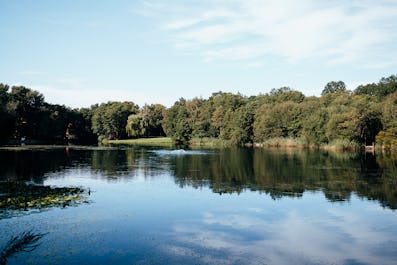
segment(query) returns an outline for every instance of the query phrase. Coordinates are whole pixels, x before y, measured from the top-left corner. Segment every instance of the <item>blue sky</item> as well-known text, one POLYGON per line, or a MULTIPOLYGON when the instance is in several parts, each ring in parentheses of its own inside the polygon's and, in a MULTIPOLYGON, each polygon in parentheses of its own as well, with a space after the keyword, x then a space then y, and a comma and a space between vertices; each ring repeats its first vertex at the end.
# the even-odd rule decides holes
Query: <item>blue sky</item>
POLYGON ((397 73, 397 1, 389 0, 370 1, 338 0, 323 1, 311 0, 246 0, 156 1, 152 0, 132 1, 80 1, 76 0, 60 1, 14 1, 0 0, 0 82, 12 85, 23 85, 40 91, 50 103, 64 104, 73 107, 87 107, 92 104, 110 101, 133 101, 141 106, 146 103, 160 103, 170 107, 179 98, 208 97, 214 92, 221 91, 238 93, 249 96, 268 92, 273 88, 285 86, 301 91, 306 95, 319 95, 327 82, 341 80, 345 82, 349 89, 354 89, 359 85, 377 81, 381 78, 397 73))

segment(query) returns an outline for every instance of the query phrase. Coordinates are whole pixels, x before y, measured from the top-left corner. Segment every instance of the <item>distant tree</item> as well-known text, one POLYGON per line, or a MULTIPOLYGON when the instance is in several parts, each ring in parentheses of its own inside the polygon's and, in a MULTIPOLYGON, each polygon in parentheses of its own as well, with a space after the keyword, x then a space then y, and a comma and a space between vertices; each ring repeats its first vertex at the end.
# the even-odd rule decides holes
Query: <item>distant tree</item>
POLYGON ((192 126, 189 120, 190 119, 188 111, 186 105, 186 101, 183 97, 170 108, 166 111, 164 113, 163 127, 165 132, 167 136, 171 137, 176 144, 181 145, 189 145, 190 141, 192 137, 192 126))
POLYGON ((210 115, 209 111, 208 106, 204 106, 208 103, 206 101, 200 98, 193 98, 192 100, 186 101, 186 107, 189 114, 189 121, 192 127, 192 136, 195 137, 202 138, 208 136, 209 136, 210 118, 209 120, 210 115))
POLYGON ((126 137, 126 128, 128 117, 129 116, 138 112, 138 106, 131 102, 107 102, 93 108, 92 123, 92 129, 94 133, 98 135, 98 137, 103 137, 109 139, 120 139, 126 137))
POLYGON ((142 113, 138 113, 140 114, 132 114, 128 116, 127 124, 126 127, 126 131, 128 136, 134 138, 138 138, 144 136, 146 136, 147 132, 149 126, 147 121, 142 113))
POLYGON ((166 108, 163 105, 159 104, 153 104, 151 105, 145 105, 142 110, 143 113, 146 120, 147 120, 148 128, 146 135, 147 136, 164 136, 165 134, 162 125, 163 118, 163 114, 166 108))
POLYGON ((274 88, 271 90, 269 95, 265 96, 266 98, 261 99, 265 102, 262 103, 279 103, 289 101, 297 102, 298 103, 302 102, 305 98, 304 94, 298 91, 294 90, 289 87, 283 87, 276 89, 274 88))
POLYGON ((382 122, 384 129, 395 128, 397 128, 397 92, 388 95, 381 103, 382 118, 382 122))
POLYGON ((15 120, 15 116, 11 113, 7 107, 9 100, 9 95, 8 91, 10 86, 0 83, 0 129, 1 127, 0 134, 0 142, 4 141, 9 138, 11 138, 13 132, 15 120))
POLYGON ((247 99, 240 94, 235 94, 222 92, 213 93, 209 99, 209 103, 212 107, 212 111, 210 123, 210 129, 213 133, 211 134, 216 137, 222 136, 220 137, 224 139, 228 137, 228 133, 225 131, 227 123, 230 122, 230 115, 235 112, 238 108, 246 103, 247 99))
POLYGON ((290 92, 293 90, 289 87, 285 86, 283 87, 281 87, 277 89, 275 88, 271 89, 270 94, 273 95, 281 94, 290 92))
POLYGON ((397 92, 397 75, 392 75, 386 78, 385 77, 381 78, 379 82, 377 84, 373 83, 359 86, 355 89, 354 93, 360 95, 364 95, 362 94, 373 96, 380 100, 387 96, 388 95, 397 92))
POLYGON ((343 91, 346 91, 346 86, 344 82, 342 81, 330 81, 332 82, 328 82, 324 88, 321 94, 322 95, 330 94, 343 91))
POLYGON ((348 96, 341 94, 338 98, 337 97, 328 109, 329 115, 329 120, 326 126, 326 133, 329 142, 338 139, 348 139, 348 140, 363 144, 367 143, 368 144, 372 143, 375 139, 375 137, 382 128, 381 113, 377 104, 371 100, 369 96, 358 95, 352 96, 348 96))
POLYGON ((301 119, 302 109, 301 105, 295 102, 288 101, 284 102, 272 105, 273 104, 265 104, 258 109, 255 115, 254 129, 254 133, 255 141, 262 142, 267 139, 277 137, 296 137, 300 135, 302 125, 301 124, 301 119))
POLYGON ((381 131, 377 134, 376 139, 376 143, 383 147, 381 148, 392 149, 396 149, 397 147, 397 127, 393 127, 391 128, 386 129, 388 130, 381 131))
POLYGON ((320 100, 316 98, 317 99, 306 101, 303 106, 302 113, 301 124, 302 122, 302 131, 301 136, 305 142, 309 145, 314 145, 318 146, 327 141, 325 130, 329 117, 328 112, 326 107, 322 106, 320 100))
POLYGON ((7 111, 15 117, 14 132, 14 137, 19 138, 22 136, 25 136, 29 138, 35 138, 37 131, 41 128, 38 128, 38 123, 40 119, 40 115, 41 109, 44 105, 44 96, 37 91, 32 90, 23 86, 13 86, 9 94, 9 98, 7 106, 7 111))
POLYGON ((239 146, 250 143, 252 144, 254 140, 254 134, 253 127, 255 115, 256 107, 255 103, 249 103, 242 106, 236 110, 234 122, 235 126, 234 130, 232 130, 230 137, 232 144, 239 146))

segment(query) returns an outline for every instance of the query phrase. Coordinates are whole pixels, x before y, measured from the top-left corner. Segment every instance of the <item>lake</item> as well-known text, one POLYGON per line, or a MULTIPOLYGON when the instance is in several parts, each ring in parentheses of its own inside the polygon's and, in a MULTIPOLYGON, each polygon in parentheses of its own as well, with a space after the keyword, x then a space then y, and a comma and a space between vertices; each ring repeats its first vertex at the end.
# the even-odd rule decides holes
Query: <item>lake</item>
POLYGON ((368 154, 291 149, 223 149, 201 150, 171 150, 137 147, 97 148, 42 148, 22 150, 0 150, 0 184, 4 187, 0 193, 3 203, 0 213, 0 264, 352 264, 397 264, 397 155, 368 154), (50 190, 32 192, 35 202, 23 194, 36 187, 50 190), (81 188, 74 194, 48 187, 81 188), (29 183, 22 188, 12 188, 10 183, 29 183), (7 198, 18 192, 17 203, 7 198), (43 204, 43 196, 48 202, 43 204))

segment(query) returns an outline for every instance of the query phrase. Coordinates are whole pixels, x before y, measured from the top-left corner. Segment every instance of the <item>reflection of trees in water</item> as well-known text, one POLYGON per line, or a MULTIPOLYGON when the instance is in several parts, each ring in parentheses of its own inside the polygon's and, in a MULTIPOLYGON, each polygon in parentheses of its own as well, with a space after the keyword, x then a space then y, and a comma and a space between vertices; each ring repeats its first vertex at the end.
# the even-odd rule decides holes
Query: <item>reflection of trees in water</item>
POLYGON ((35 250, 40 244, 40 240, 45 236, 45 234, 39 233, 35 233, 32 231, 25 231, 16 236, 11 237, 9 241, 3 247, 0 253, 0 265, 5 265, 8 259, 13 256, 21 252, 31 252, 35 250))
POLYGON ((37 183, 41 183, 43 179, 43 175, 48 172, 55 171, 65 167, 69 164, 68 158, 65 154, 65 149, 54 149, 52 150, 39 150, 31 151, 33 150, 11 151, 0 151, 0 180, 17 180, 34 181, 37 183))
POLYGON ((127 175, 131 176, 139 170, 146 176, 154 176, 162 167, 161 161, 154 161, 157 163, 147 163, 151 159, 159 159, 159 157, 150 156, 147 149, 143 148, 114 149, 102 148, 93 150, 76 147, 50 149, 50 147, 41 149, 30 149, 14 151, 6 150, 0 150, 0 180, 9 181, 32 181, 36 183, 43 183, 45 176, 48 172, 60 172, 66 168, 79 166, 88 168, 100 172, 103 177, 110 179, 116 179, 127 175))
POLYGON ((282 150, 276 149, 272 150, 258 149, 224 149, 219 154, 208 156, 185 156, 175 157, 173 170, 176 177, 176 182, 182 187, 187 185, 195 187, 209 186, 216 193, 239 193, 245 189, 255 190, 268 194, 274 198, 289 196, 300 197, 304 191, 311 191, 322 190, 329 201, 344 201, 349 200, 352 193, 365 198, 378 201, 385 207, 397 209, 397 192, 396 171, 386 173, 376 162, 375 157, 363 157, 358 153, 325 152, 309 150, 282 150))
POLYGON ((369 154, 365 156, 357 153, 347 152, 329 152, 299 149, 242 149, 242 148, 214 150, 206 154, 172 155, 166 155, 153 152, 146 148, 135 147, 131 148, 106 150, 77 150, 72 148, 67 152, 63 149, 16 152, 10 152, 0 151, 0 179, 33 180, 37 183, 41 183, 47 172, 57 172, 62 170, 66 167, 79 167, 83 166, 99 174, 97 176, 111 180, 117 180, 121 178, 139 176, 156 176, 169 172, 176 177, 176 181, 180 186, 209 187, 216 193, 239 193, 246 189, 254 190, 268 194, 274 198, 286 196, 300 197, 304 191, 322 190, 327 198, 331 201, 344 201, 349 200, 352 193, 356 193, 360 197, 379 201, 382 205, 393 209, 397 209, 397 154, 377 154, 376 157, 369 154))
POLYGON ((152 152, 148 152, 148 148, 127 148, 129 149, 113 150, 97 150, 92 152, 92 162, 91 167, 94 171, 98 171, 106 178, 112 180, 116 180, 121 177, 133 177, 138 175, 142 175, 145 177, 159 175, 168 170, 167 161, 161 157, 152 152))

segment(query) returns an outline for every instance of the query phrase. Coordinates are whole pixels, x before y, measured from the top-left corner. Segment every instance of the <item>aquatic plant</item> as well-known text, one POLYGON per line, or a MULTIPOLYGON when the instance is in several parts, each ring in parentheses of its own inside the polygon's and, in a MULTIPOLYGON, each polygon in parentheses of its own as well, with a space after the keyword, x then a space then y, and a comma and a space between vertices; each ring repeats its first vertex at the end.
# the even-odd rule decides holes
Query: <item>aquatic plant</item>
POLYGON ((31 231, 26 231, 16 236, 11 237, 9 241, 6 244, 3 249, 0 253, 0 265, 4 265, 6 264, 8 259, 14 255, 20 252, 31 252, 35 250, 39 245, 40 243, 40 239, 46 234, 39 233, 35 233, 31 231))

